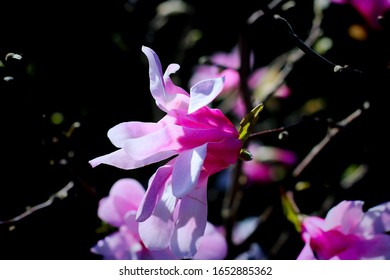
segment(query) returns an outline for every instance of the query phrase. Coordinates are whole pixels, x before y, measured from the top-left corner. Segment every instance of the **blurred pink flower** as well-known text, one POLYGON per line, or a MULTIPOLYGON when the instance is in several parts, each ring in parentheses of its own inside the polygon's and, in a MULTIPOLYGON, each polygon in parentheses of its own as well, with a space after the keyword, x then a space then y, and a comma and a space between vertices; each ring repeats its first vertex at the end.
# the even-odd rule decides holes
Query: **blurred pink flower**
MULTIPOLYGON (((216 52, 209 57, 211 65, 207 64, 201 64, 196 66, 193 74, 189 82, 189 86, 191 87, 200 81, 205 79, 221 77, 225 77, 225 81, 224 86, 221 92, 221 96, 232 91, 235 91, 239 88, 240 80, 239 70, 241 62, 240 61, 240 55, 238 46, 235 46, 229 53, 221 52, 216 52)), ((253 54, 251 57, 251 63, 253 66, 253 54)))
POLYGON ((308 217, 303 220, 303 226, 302 235, 305 245, 298 258, 302 260, 315 259, 329 259, 338 260, 347 259, 351 260, 362 259, 390 259, 390 235, 386 234, 390 231, 390 202, 383 203, 363 213, 362 207, 364 203, 361 201, 342 201, 329 211, 325 219, 317 217, 308 217))
POLYGON ((383 15, 386 11, 390 9, 390 0, 332 0, 332 3, 339 4, 345 4, 350 5, 359 12, 371 28, 377 29, 381 27, 378 22, 378 16, 383 15))
MULTIPOLYGON (((99 218, 111 225, 118 228, 118 230, 99 241, 91 250, 95 254, 102 255, 104 259, 119 259, 123 260, 130 259, 137 259, 141 260, 152 259, 178 259, 169 248, 158 250, 150 250, 146 248, 141 239, 139 234, 138 227, 139 223, 135 219, 137 209, 145 192, 141 184, 133 179, 127 178, 118 180, 112 187, 108 196, 101 199, 99 203, 98 214, 99 218)), ((199 249, 192 259, 222 259, 226 256, 227 250, 227 246, 225 238, 221 232, 214 226, 211 223, 207 222, 205 234, 200 240, 199 249)))
MULTIPOLYGON (((239 69, 241 65, 240 54, 238 46, 237 45, 233 47, 231 51, 227 53, 223 52, 216 52, 209 57, 210 64, 202 64, 195 66, 193 73, 189 81, 189 86, 192 86, 204 79, 212 78, 225 77, 225 82, 219 98, 224 98, 232 103, 230 105, 232 111, 236 114, 238 118, 243 118, 246 114, 244 102, 240 92, 240 78, 239 69)), ((254 54, 251 52, 250 63, 251 73, 248 78, 248 86, 251 91, 254 91, 260 85, 261 85, 265 78, 268 79, 267 74, 268 68, 264 67, 253 70, 254 62, 254 54)), ((290 90, 284 85, 275 92, 275 96, 282 98, 286 97, 290 94, 290 90)))
POLYGON ((150 87, 151 93, 157 105, 166 115, 156 123, 128 122, 118 124, 108 131, 108 137, 118 150, 91 160, 90 164, 94 167, 100 164, 106 164, 125 169, 133 169, 171 158, 169 162, 158 168, 155 174, 150 178, 148 188, 140 204, 136 217, 140 224, 139 231, 142 241, 148 249, 164 249, 170 246, 177 257, 184 258, 193 258, 199 246, 199 240, 204 234, 207 221, 207 181, 209 176, 226 168, 237 161, 242 144, 237 129, 224 115, 220 110, 206 107, 219 94, 223 87, 224 77, 203 80, 191 87, 190 94, 173 83, 169 76, 179 69, 178 64, 170 64, 163 75, 160 60, 154 51, 145 46, 141 48, 147 57, 149 64, 150 87))
POLYGON ((253 158, 251 161, 245 161, 243 164, 243 174, 247 176, 249 182, 269 183, 278 181, 282 179, 286 173, 286 169, 296 163, 297 159, 296 155, 291 151, 276 147, 261 145, 258 143, 252 141, 248 147, 248 151, 252 154, 253 158))

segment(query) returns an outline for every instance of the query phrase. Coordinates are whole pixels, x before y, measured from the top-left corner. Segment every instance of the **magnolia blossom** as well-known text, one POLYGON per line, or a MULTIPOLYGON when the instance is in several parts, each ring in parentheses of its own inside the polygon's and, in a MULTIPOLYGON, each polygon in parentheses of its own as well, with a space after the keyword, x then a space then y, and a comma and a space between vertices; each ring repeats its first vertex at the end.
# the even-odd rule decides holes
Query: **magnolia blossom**
POLYGON ((183 89, 173 84, 170 75, 176 72, 180 66, 176 64, 170 64, 163 75, 160 60, 154 51, 144 45, 142 49, 149 63, 150 91, 158 107, 167 114, 156 123, 130 122, 121 123, 108 130, 108 137, 118 150, 91 160, 90 164, 94 167, 100 164, 106 164, 125 169, 132 169, 169 159, 166 164, 158 168, 154 175, 149 180, 147 191, 143 197, 136 215, 136 219, 139 223, 139 234, 144 244, 148 249, 161 250, 170 247, 175 255, 181 258, 191 258, 196 254, 200 239, 204 234, 207 222, 207 182, 209 176, 226 168, 237 161, 242 144, 237 129, 224 115, 220 110, 207 107, 209 103, 213 101, 223 88, 224 77, 202 80, 190 88, 190 95, 183 89))
POLYGON ((390 259, 390 235, 388 234, 390 230, 390 202, 383 203, 364 212, 362 209, 364 203, 361 201, 342 201, 328 212, 327 216, 323 219, 319 217, 306 217, 303 222, 302 238, 306 244, 297 259, 347 259, 351 260, 360 259, 390 259))
POLYGON ((341 4, 348 4, 354 7, 362 16, 365 20, 372 28, 376 29, 380 27, 378 23, 378 17, 384 14, 388 10, 390 9, 390 0, 336 0, 332 0, 332 3, 341 4))
MULTIPOLYGON (((245 105, 240 93, 240 78, 239 69, 241 65, 240 53, 237 45, 232 48, 231 52, 216 52, 209 57, 210 64, 202 64, 195 66, 193 74, 189 81, 189 85, 192 86, 206 78, 215 77, 226 77, 223 88, 219 97, 225 99, 225 102, 230 103, 229 107, 239 118, 243 118, 246 114, 245 105)), ((254 63, 254 56, 251 52, 250 59, 250 67, 252 71, 248 78, 248 87, 251 91, 255 91, 260 87, 264 89, 271 86, 276 75, 266 67, 258 68, 253 71, 254 63)), ((290 92, 287 86, 283 85, 275 91, 275 96, 283 98, 287 97, 290 92)))
MULTIPOLYGON (((161 250, 150 250, 145 247, 140 237, 138 229, 138 223, 135 218, 138 207, 141 202, 145 192, 144 188, 137 180, 126 178, 117 181, 112 187, 108 196, 101 199, 99 203, 98 212, 99 218, 111 225, 119 229, 98 242, 91 250, 95 254, 102 255, 104 259, 115 259, 119 260, 134 259, 144 260, 149 259, 178 259, 169 248, 161 250)), ((227 246, 225 238, 222 233, 215 226, 208 222, 206 226, 205 234, 200 240, 200 244, 199 249, 193 259, 222 259, 226 256, 227 250, 227 246)))

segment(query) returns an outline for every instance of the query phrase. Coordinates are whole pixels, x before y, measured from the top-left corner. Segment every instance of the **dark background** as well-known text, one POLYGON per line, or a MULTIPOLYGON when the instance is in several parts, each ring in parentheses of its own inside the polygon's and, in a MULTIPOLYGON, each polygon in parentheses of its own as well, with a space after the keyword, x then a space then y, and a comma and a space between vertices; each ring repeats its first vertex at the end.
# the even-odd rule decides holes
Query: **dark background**
MULTIPOLYGON (((145 184, 155 170, 154 166, 127 171, 108 166, 90 167, 87 160, 114 150, 106 135, 109 128, 123 121, 155 121, 157 116, 149 91, 148 68, 140 46, 147 45, 157 52, 164 68, 173 61, 182 65, 176 77, 184 89, 199 57, 218 51, 229 51, 237 42, 242 30, 244 20, 263 5, 264 1, 244 1, 234 5, 218 1, 185 1, 193 8, 191 13, 173 14, 165 18, 156 18, 156 7, 161 1, 2 1, 0 5, 0 59, 4 65, 0 70, 2 153, 2 183, 0 187, 0 220, 5 221, 21 214, 26 208, 43 202, 71 181, 75 184, 64 199, 55 199, 52 205, 36 212, 17 222, 0 224, 0 259, 100 259, 89 250, 104 234, 97 231, 101 224, 96 214, 99 199, 106 195, 114 182, 122 177, 133 177, 145 184), (184 38, 194 27, 202 32, 202 38, 190 47, 184 48, 184 38), (51 120, 53 114, 58 112, 63 116, 63 121, 56 125, 51 120), (10 53, 20 54, 22 59, 5 58, 10 53), (81 125, 70 134, 66 134, 75 122, 81 125), (165 20, 165 24, 158 26, 159 20, 165 20), (13 77, 8 82, 4 77, 13 77)), ((266 109, 262 116, 265 122, 272 120, 269 125, 276 127, 288 124, 289 116, 299 114, 299 109, 309 98, 324 97, 329 105, 315 116, 324 121, 331 119, 340 120, 361 106, 364 101, 370 100, 370 110, 348 127, 313 162, 297 180, 310 181, 312 188, 297 194, 296 199, 303 212, 312 213, 318 209, 330 194, 336 202, 343 199, 361 199, 371 206, 390 199, 388 188, 388 144, 387 129, 388 107, 385 101, 389 92, 388 79, 386 69, 389 57, 388 31, 370 31, 368 39, 363 42, 351 39, 345 33, 351 21, 364 22, 351 7, 332 7, 324 24, 325 33, 334 39, 334 47, 326 56, 341 65, 348 64, 367 73, 362 77, 348 74, 336 75, 318 61, 305 57, 299 62, 287 80, 293 91, 293 97, 280 104, 282 109, 274 116, 266 109), (369 173, 352 188, 347 190, 340 189, 340 175, 352 162, 369 164, 369 173)), ((266 206, 254 206, 273 203, 276 209, 267 222, 253 237, 269 254, 270 259, 294 259, 302 247, 299 235, 293 231, 292 226, 283 216, 279 203, 279 193, 273 184, 261 189, 249 188, 240 215, 258 214, 266 206), (280 232, 289 232, 288 238, 279 249, 272 251, 280 232)), ((276 56, 292 48, 294 44, 286 34, 264 20, 251 27, 247 35, 255 51, 257 66, 266 65, 276 56)), ((301 159, 326 133, 327 123, 308 121, 290 131, 289 140, 280 144, 273 135, 262 139, 266 143, 280 145, 295 151, 301 159)), ((312 18, 311 1, 298 1, 297 6, 284 14, 298 35, 306 38, 312 18)), ((221 220, 217 214, 210 214, 210 219, 217 223, 221 220)), ((219 209, 218 199, 209 212, 219 209)))

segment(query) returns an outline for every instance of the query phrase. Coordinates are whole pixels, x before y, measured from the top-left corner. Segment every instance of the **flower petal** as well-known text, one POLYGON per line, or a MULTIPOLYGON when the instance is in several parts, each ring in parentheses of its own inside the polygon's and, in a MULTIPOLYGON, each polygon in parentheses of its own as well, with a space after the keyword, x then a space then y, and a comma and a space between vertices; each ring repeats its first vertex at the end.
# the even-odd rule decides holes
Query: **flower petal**
POLYGON ((172 195, 171 186, 168 185, 165 189, 163 194, 161 198, 158 202, 154 210, 152 215, 146 220, 139 223, 139 231, 140 237, 146 247, 150 250, 158 250, 165 249, 169 246, 174 228, 173 213, 177 202, 177 198, 172 195))
POLYGON ((305 243, 304 247, 300 253, 299 254, 297 258, 297 260, 317 260, 311 248, 310 243, 305 243))
POLYGON ((105 164, 117 167, 123 169, 127 170, 142 167, 148 164, 148 159, 142 160, 136 160, 130 157, 123 149, 119 149, 119 150, 113 152, 102 156, 97 157, 89 161, 89 164, 93 167, 95 167, 101 164, 105 164))
POLYGON ((113 152, 102 156, 97 157, 89 161, 89 163, 93 168, 101 164, 105 164, 113 166, 122 169, 129 170, 139 168, 168 158, 176 154, 176 151, 165 151, 157 152, 146 157, 142 159, 135 159, 128 154, 123 148, 113 152))
POLYGON ((222 260, 226 257, 227 253, 227 243, 225 238, 223 234, 217 230, 215 226, 208 222, 207 222, 204 236, 201 238, 199 248, 193 259, 198 260, 222 260))
POLYGON ((207 143, 203 145, 190 150, 183 151, 176 159, 172 174, 172 189, 173 193, 176 197, 181 198, 190 192, 196 185, 198 181, 200 173, 203 167, 203 163, 206 157, 207 149, 207 143))
POLYGON ((342 201, 331 209, 329 211, 325 219, 325 230, 329 230, 334 228, 341 227, 341 229, 345 234, 350 233, 356 229, 360 222, 363 217, 363 213, 362 208, 364 201, 342 201))
POLYGON ((153 50, 146 46, 142 46, 142 50, 146 56, 148 60, 149 66, 150 90, 152 95, 155 100, 158 107, 163 111, 168 112, 167 108, 165 107, 165 103, 167 98, 165 88, 162 70, 161 63, 158 56, 153 50))
POLYGON ((99 204, 98 213, 98 217, 104 221, 114 226, 119 227, 124 224, 124 220, 126 213, 133 210, 137 210, 138 206, 144 195, 145 191, 142 185, 138 181, 128 178, 124 178, 126 179, 121 179, 114 183, 110 191, 109 196, 104 198, 100 200, 99 204))
POLYGON ((179 258, 184 259, 190 259, 194 257, 200 245, 201 238, 204 234, 207 221, 207 176, 201 176, 198 183, 199 187, 195 189, 190 193, 181 199, 178 218, 172 238, 171 245, 172 252, 179 258))
POLYGON ((182 127, 177 125, 167 125, 161 129, 154 132, 141 137, 127 140, 124 144, 123 148, 126 152, 132 159, 137 160, 146 160, 148 164, 149 164, 163 160, 171 156, 176 154, 182 147, 178 140, 185 135, 182 127))
POLYGON ((171 177, 174 159, 171 162, 166 165, 159 167, 153 176, 149 180, 149 185, 143 198, 139 205, 139 206, 136 218, 138 222, 142 222, 149 218, 152 214, 158 202, 161 198, 163 194, 164 190, 167 185, 168 181, 171 177))
POLYGON ((130 122, 124 122, 117 125, 111 128, 108 132, 108 137, 114 146, 121 148, 128 139, 138 138, 154 132, 161 129, 164 125, 161 123, 157 123, 139 122, 134 121, 130 122))
POLYGON ((384 233, 390 231, 390 202, 386 202, 369 209, 364 215, 359 227, 358 231, 365 235, 370 235, 378 233, 384 233))
POLYGON ((219 142, 208 142, 208 151, 206 160, 204 164, 204 168, 211 174, 215 173, 226 168, 231 164, 235 163, 237 161, 240 150, 242 146, 242 141, 238 139, 225 139, 219 142))
POLYGON ((214 100, 223 89, 224 81, 224 76, 219 78, 211 79, 201 81, 191 87, 190 92, 190 102, 188 112, 190 114, 207 105, 214 100))
POLYGON ((355 250, 357 253, 357 257, 352 255, 348 255, 348 252, 345 252, 345 255, 340 256, 340 258, 347 259, 375 259, 390 260, 390 236, 385 234, 378 234, 373 237, 368 239, 362 239, 356 242, 356 246, 355 250))

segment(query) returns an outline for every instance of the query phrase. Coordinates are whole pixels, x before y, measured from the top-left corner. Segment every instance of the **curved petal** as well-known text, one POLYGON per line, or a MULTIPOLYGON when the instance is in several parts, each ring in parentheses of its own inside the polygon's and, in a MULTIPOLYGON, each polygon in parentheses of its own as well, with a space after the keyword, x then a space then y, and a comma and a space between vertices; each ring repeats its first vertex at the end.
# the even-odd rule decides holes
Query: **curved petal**
POLYGON ((123 148, 113 152, 93 159, 88 162, 93 168, 101 164, 105 164, 117 167, 123 169, 128 170, 143 167, 147 165, 170 157, 176 154, 176 151, 165 151, 155 154, 150 155, 150 156, 143 159, 135 159, 130 156, 123 148))
POLYGON ((331 209, 329 211, 325 219, 325 230, 329 230, 335 228, 340 227, 344 233, 349 233, 356 229, 360 222, 363 216, 362 205, 363 207, 363 201, 342 201, 331 209))
POLYGON ((140 122, 133 121, 129 122, 124 122, 117 125, 111 128, 108 132, 108 137, 114 146, 119 147, 117 148, 122 148, 125 142, 130 139, 141 137, 159 130, 164 126, 163 123, 156 123, 140 122))
POLYGON ((118 168, 124 169, 126 170, 138 168, 147 165, 148 163, 147 159, 143 160, 135 160, 128 155, 123 149, 119 149, 119 150, 113 152, 102 156, 97 157, 89 161, 89 164, 93 167, 95 167, 101 164, 105 164, 117 167, 118 168))
POLYGON ((203 145, 195 148, 191 150, 183 151, 176 159, 176 161, 173 167, 172 176, 172 189, 173 193, 176 197, 181 198, 193 190, 198 182, 199 177, 200 173, 203 168, 203 163, 206 157, 207 149, 207 143, 203 145))
POLYGON ((177 153, 182 147, 178 140, 180 138, 184 136, 184 132, 182 127, 177 125, 167 125, 161 129, 149 134, 145 135, 142 137, 127 140, 124 144, 123 148, 129 156, 135 160, 148 160, 148 164, 160 161, 165 159, 177 153))
POLYGON ((104 198, 100 200, 99 204, 98 213, 98 217, 104 221, 114 226, 119 227, 124 224, 124 220, 125 216, 129 211, 136 210, 144 195, 145 191, 142 185, 138 181, 128 178, 124 178, 126 179, 121 179, 114 183, 110 191, 109 196, 104 198))
POLYGON ((215 226, 208 222, 207 222, 204 236, 201 238, 199 248, 193 259, 198 260, 222 260, 226 257, 227 253, 227 243, 224 235, 220 232, 219 232, 215 226))
POLYGON ((191 87, 190 92, 190 102, 188 112, 190 114, 207 105, 214 100, 223 89, 224 81, 224 76, 219 78, 210 79, 201 81, 191 87))
POLYGON ((201 238, 204 234, 207 221, 207 176, 201 175, 198 182, 199 187, 195 189, 181 200, 178 219, 172 236, 171 245, 172 252, 179 258, 184 259, 191 259, 196 254, 200 244, 201 238))
POLYGON ((142 222, 149 218, 152 214, 158 202, 161 198, 168 181, 171 177, 172 171, 172 165, 168 164, 158 168, 154 175, 150 178, 148 187, 145 195, 139 206, 136 218, 138 222, 142 222))
POLYGON ((167 98, 165 88, 164 80, 162 70, 161 63, 158 56, 153 50, 146 46, 142 46, 142 51, 146 56, 148 60, 149 66, 150 90, 152 95, 155 100, 158 107, 165 112, 169 112, 165 106, 166 100, 167 98))
POLYGON ((163 195, 156 205, 152 215, 148 219, 143 222, 139 223, 139 231, 140 237, 146 247, 151 250, 158 250, 165 249, 169 246, 174 228, 174 224, 173 213, 177 202, 177 198, 172 195, 172 191, 170 186, 167 186, 164 191, 163 195))
POLYGON ((378 233, 384 233, 390 231, 390 202, 386 202, 374 207, 369 209, 364 215, 358 229, 359 232, 364 235, 370 235, 378 233))

